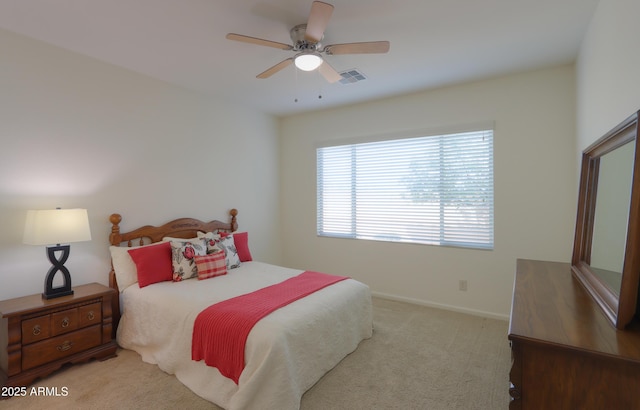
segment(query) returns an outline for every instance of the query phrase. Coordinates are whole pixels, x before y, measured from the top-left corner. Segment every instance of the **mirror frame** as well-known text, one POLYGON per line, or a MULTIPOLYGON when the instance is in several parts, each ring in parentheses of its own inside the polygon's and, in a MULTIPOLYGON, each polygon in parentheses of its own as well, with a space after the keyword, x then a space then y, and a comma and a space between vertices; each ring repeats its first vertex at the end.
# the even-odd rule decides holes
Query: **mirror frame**
POLYGON ((640 208, 640 163, 639 159, 640 145, 637 140, 639 111, 629 117, 590 146, 583 152, 577 214, 572 262, 572 270, 574 275, 584 286, 616 328, 623 329, 633 320, 638 310, 638 291, 640 276, 640 208), (594 272, 590 265, 600 160, 602 156, 631 141, 635 141, 634 158, 629 214, 621 286, 619 295, 613 292, 594 272))

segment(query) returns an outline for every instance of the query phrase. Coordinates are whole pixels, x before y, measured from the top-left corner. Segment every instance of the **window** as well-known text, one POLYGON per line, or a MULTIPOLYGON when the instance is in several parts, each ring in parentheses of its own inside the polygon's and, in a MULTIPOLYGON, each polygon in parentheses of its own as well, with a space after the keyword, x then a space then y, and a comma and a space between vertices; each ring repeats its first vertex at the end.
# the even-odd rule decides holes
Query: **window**
POLYGON ((415 243, 493 249, 493 130, 485 130, 452 134, 398 139, 317 148, 317 233, 321 236, 415 243))

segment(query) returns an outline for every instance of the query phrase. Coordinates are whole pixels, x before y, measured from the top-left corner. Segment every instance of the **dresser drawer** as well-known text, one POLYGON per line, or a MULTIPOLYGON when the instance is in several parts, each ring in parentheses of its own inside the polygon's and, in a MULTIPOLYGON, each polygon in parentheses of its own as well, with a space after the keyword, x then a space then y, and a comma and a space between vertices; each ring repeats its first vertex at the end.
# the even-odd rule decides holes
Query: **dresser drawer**
POLYGON ((89 305, 78 307, 78 314, 79 328, 81 328, 101 323, 102 317, 101 303, 97 302, 89 305))
POLYGON ((100 325, 96 325, 49 339, 28 345, 23 347, 22 352, 22 371, 56 360, 63 358, 99 345, 102 341, 100 325))
POLYGON ((78 308, 74 308, 50 314, 51 316, 51 324, 52 336, 54 336, 72 331, 78 328, 78 308))
POLYGON ((51 337, 50 320, 50 315, 46 315, 22 321, 22 343, 27 344, 31 343, 51 337))

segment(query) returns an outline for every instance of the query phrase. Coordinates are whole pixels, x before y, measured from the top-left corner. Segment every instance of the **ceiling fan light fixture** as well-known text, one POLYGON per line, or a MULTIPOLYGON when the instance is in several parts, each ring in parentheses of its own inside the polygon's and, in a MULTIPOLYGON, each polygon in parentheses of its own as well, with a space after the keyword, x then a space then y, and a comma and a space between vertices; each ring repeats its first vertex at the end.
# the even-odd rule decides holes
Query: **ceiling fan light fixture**
POLYGON ((333 44, 324 46, 320 43, 324 38, 324 33, 332 14, 334 6, 324 1, 314 0, 306 23, 296 25, 289 32, 292 44, 287 44, 255 37, 232 33, 227 34, 226 39, 262 46, 297 52, 293 57, 289 57, 257 75, 256 78, 265 79, 280 71, 294 63, 297 69, 310 72, 316 70, 330 83, 334 83, 343 79, 341 75, 327 62, 323 60, 321 54, 332 55, 388 53, 390 45, 388 41, 361 42, 333 44))
POLYGON ((294 62, 297 68, 304 71, 312 71, 316 69, 323 63, 323 59, 318 53, 312 52, 308 52, 304 53, 300 53, 295 56, 294 62))

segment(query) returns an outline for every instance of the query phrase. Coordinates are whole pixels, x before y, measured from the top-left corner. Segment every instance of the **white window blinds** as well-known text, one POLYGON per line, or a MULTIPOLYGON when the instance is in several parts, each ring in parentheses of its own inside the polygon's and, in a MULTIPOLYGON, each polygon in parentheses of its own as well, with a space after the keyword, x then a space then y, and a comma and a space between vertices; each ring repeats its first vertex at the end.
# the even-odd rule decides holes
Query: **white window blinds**
POLYGON ((317 233, 321 236, 404 242, 492 249, 494 217, 493 192, 493 130, 470 132, 317 148, 317 233))

